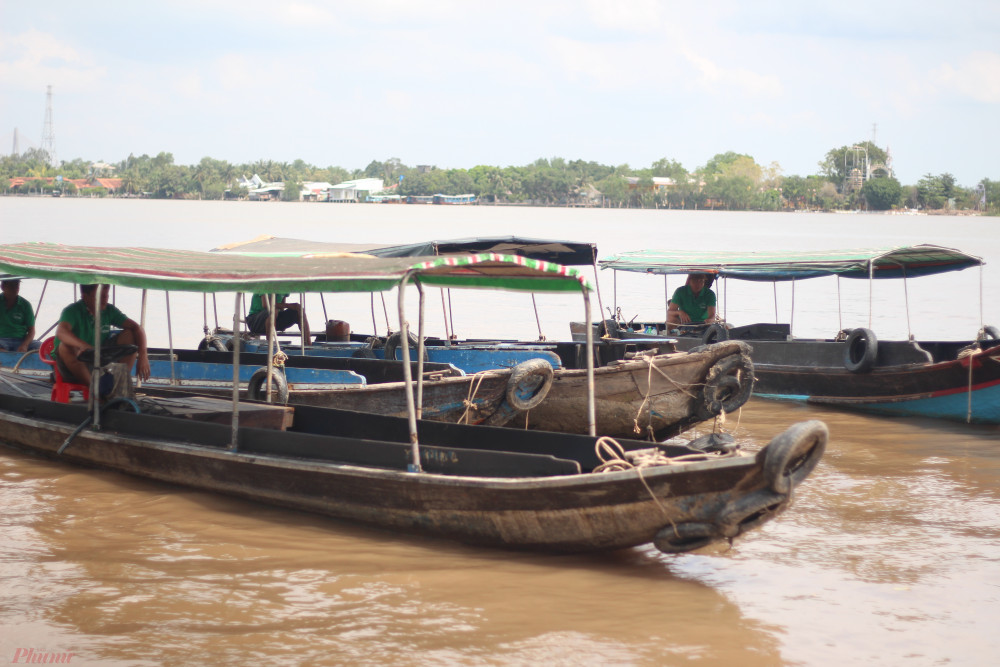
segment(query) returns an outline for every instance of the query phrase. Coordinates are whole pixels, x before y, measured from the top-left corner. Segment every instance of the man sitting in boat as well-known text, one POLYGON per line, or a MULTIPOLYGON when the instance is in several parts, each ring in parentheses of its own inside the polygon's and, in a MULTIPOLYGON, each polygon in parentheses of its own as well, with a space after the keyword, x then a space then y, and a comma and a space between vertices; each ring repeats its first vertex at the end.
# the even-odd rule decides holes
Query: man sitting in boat
POLYGON ((0 282, 2 293, 0 300, 0 350, 23 352, 30 350, 38 349, 40 343, 34 340, 35 332, 35 319, 32 306, 27 300, 19 296, 20 279, 5 279, 0 282))
MULTIPOLYGON (((87 365, 77 358, 80 352, 94 348, 94 314, 98 299, 96 284, 80 286, 81 299, 64 308, 60 316, 55 336, 54 356, 61 375, 68 381, 86 384, 90 383, 90 371, 87 365)), ((138 352, 118 360, 131 369, 134 362, 136 375, 145 382, 150 376, 150 366, 147 354, 147 345, 145 332, 139 324, 129 318, 113 305, 108 303, 109 285, 102 285, 100 299, 102 340, 101 345, 137 345, 138 352), (113 325, 123 330, 113 336, 110 331, 113 325)))
MULTIPOLYGON (((304 339, 309 340, 310 336, 308 322, 301 313, 301 304, 285 302, 289 294, 274 294, 277 312, 275 316, 275 331, 283 332, 292 325, 300 325, 301 318, 301 329, 304 339)), ((267 331, 270 311, 266 304, 265 295, 253 294, 249 312, 245 322, 250 332, 257 335, 265 335, 267 331)))
POLYGON ((675 325, 711 323, 716 322, 716 294, 707 286, 708 276, 703 273, 693 273, 688 275, 685 285, 680 287, 675 290, 668 304, 667 325, 675 325))

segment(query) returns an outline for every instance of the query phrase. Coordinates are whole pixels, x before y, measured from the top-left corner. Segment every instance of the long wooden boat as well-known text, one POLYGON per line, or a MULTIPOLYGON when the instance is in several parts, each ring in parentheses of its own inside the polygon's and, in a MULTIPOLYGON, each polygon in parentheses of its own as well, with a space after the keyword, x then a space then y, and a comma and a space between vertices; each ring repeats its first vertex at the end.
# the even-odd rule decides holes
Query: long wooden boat
MULTIPOLYGON (((800 400, 889 415, 930 417, 989 424, 1000 424, 1000 330, 984 325, 975 338, 963 341, 909 340, 879 340, 869 324, 841 331, 829 339, 795 339, 788 323, 759 323, 736 327, 716 323, 712 326, 668 328, 663 322, 645 322, 632 324, 633 332, 619 323, 617 336, 674 337, 678 349, 689 349, 710 341, 734 337, 752 345, 757 397, 800 400)), ((657 274, 707 273, 717 277, 757 281, 785 281, 827 276, 872 280, 907 279, 982 266, 982 259, 957 250, 930 245, 822 252, 698 253, 643 251, 617 254, 599 262, 603 267, 615 270, 657 274)), ((574 323, 574 336, 581 339, 586 328, 574 323)))
MULTIPOLYGON (((651 542, 665 552, 678 553, 740 535, 774 517, 788 506, 794 489, 817 465, 827 441, 826 427, 817 421, 796 424, 754 455, 731 448, 706 453, 683 446, 663 445, 595 437, 595 410, 588 409, 588 436, 438 423, 418 419, 422 374, 418 371, 415 391, 410 364, 403 364, 408 396, 406 419, 325 408, 240 402, 237 388, 231 404, 218 398, 141 396, 114 398, 102 406, 92 390, 89 404, 51 402, 43 382, 10 373, 0 373, 0 436, 6 444, 48 456, 388 528, 450 538, 478 545, 565 552, 617 549, 651 542)), ((564 267, 499 255, 411 260, 286 259, 274 261, 210 260, 201 253, 136 249, 76 248, 46 244, 0 245, 0 269, 23 275, 147 288, 197 291, 378 290, 419 280, 420 284, 582 292, 588 320, 587 282, 564 267)), ((407 327, 400 296, 400 322, 405 352, 407 327)), ((236 347, 233 367, 238 372, 240 350, 236 347)), ((240 311, 240 296, 236 296, 234 320, 240 311)), ((94 365, 100 365, 101 349, 97 346, 94 365)))
POLYGON ((223 399, 171 399, 144 397, 138 403, 142 412, 105 410, 100 431, 80 427, 90 419, 85 405, 53 403, 43 398, 18 395, 0 382, 0 443, 67 462, 107 468, 134 475, 389 529, 451 539, 474 545, 553 552, 585 552, 619 549, 651 543, 665 553, 681 553, 740 536, 788 509, 795 487, 809 475, 823 454, 828 432, 822 422, 801 422, 779 435, 755 455, 737 451, 706 453, 683 446, 621 440, 623 462, 602 467, 595 437, 419 421, 421 473, 407 472, 410 448, 406 419, 317 407, 283 407, 241 403, 241 423, 234 448, 231 443, 230 406, 223 399), (280 411, 278 419, 253 411, 280 411))

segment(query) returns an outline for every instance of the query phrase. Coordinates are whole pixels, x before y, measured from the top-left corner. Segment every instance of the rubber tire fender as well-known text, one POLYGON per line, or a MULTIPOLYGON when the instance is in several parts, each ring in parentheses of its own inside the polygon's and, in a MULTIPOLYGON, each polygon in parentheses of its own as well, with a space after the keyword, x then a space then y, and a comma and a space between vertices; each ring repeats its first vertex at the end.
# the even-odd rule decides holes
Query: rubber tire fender
POLYGON ((843 362, 846 369, 853 373, 864 373, 870 371, 876 362, 878 351, 878 341, 873 331, 867 328, 855 328, 849 335, 845 343, 843 362))
POLYGON ((731 413, 746 403, 752 394, 755 378, 753 362, 747 354, 732 354, 718 361, 709 370, 707 379, 697 398, 696 416, 702 420, 711 419, 722 412, 731 413), (736 370, 740 371, 740 379, 730 373, 736 370))
POLYGON ((552 366, 547 360, 539 358, 529 360, 517 365, 512 371, 507 383, 506 394, 506 402, 512 408, 519 411, 528 411, 540 404, 546 397, 550 390, 554 379, 554 372, 552 366))
MULTIPOLYGON (((256 370, 251 377, 248 383, 248 398, 260 401, 266 401, 267 397, 266 393, 267 368, 263 367, 256 370)), ((283 371, 274 368, 271 375, 272 379, 272 390, 276 390, 278 394, 278 399, 281 404, 288 404, 289 390, 287 380, 283 371)))
MULTIPOLYGON (((384 358, 387 360, 402 360, 397 358, 396 350, 401 347, 401 332, 395 332, 387 337, 384 348, 384 358)), ((409 348, 416 349, 419 344, 419 340, 412 331, 408 333, 409 348)), ((427 350, 425 346, 423 357, 424 362, 428 360, 427 350)))
POLYGON ((1000 340, 1000 330, 998 327, 991 325, 987 325, 983 327, 981 340, 1000 340))
POLYGON ((208 339, 202 339, 197 348, 199 350, 217 351, 224 352, 232 351, 232 347, 227 347, 227 343, 220 338, 214 336, 208 339))
POLYGON ((705 330, 702 335, 702 340, 703 344, 710 344, 730 339, 729 338, 729 331, 723 323, 714 323, 705 330))
POLYGON ((764 456, 763 474, 773 491, 779 494, 788 494, 813 471, 824 453, 829 436, 828 428, 821 420, 811 420, 794 424, 782 433, 774 437, 761 452, 764 456))

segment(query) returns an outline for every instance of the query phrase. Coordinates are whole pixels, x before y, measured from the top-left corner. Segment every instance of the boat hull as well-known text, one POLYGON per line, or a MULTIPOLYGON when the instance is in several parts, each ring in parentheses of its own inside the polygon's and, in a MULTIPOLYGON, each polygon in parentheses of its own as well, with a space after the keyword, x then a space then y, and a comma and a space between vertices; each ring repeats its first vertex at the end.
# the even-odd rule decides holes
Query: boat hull
MULTIPOLYGON (((405 472, 407 444, 321 434, 241 429, 237 451, 227 449, 229 427, 221 424, 191 424, 175 418, 116 412, 104 412, 102 431, 82 430, 71 438, 83 407, 5 395, 0 397, 0 415, 6 444, 73 463, 98 466, 160 481, 227 494, 384 528, 454 539, 474 545, 558 552, 585 552, 624 548, 654 542, 665 552, 681 552, 740 535, 786 510, 794 488, 815 466, 825 447, 826 430, 816 422, 781 442, 777 439, 757 454, 724 457, 702 456, 704 460, 610 473, 579 473, 579 463, 529 454, 509 454, 524 459, 547 459, 541 467, 563 465, 563 473, 510 478, 448 474, 448 468, 481 455, 501 456, 501 452, 485 452, 468 447, 488 447, 491 439, 510 440, 515 449, 534 447, 526 438, 544 436, 499 429, 437 425, 447 442, 422 444, 422 460, 428 473, 405 472), (346 445, 358 457, 381 449, 388 453, 382 468, 336 461, 331 453, 346 445)), ((376 428, 405 426, 405 420, 303 408, 307 422, 334 424, 337 419, 382 420, 376 428)), ((546 433, 564 447, 593 448, 593 439, 546 433)), ((435 433, 435 424, 423 422, 420 427, 435 433)))

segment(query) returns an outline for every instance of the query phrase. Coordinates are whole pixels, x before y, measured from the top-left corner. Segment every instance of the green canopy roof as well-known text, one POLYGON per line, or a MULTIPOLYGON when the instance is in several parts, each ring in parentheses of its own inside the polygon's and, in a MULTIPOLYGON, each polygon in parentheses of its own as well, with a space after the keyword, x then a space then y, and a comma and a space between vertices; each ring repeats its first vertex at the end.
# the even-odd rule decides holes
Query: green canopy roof
POLYGON ((46 243, 0 244, 0 270, 22 276, 85 284, 100 283, 145 289, 198 292, 298 293, 303 292, 370 292, 387 290, 397 286, 405 276, 414 276, 427 286, 483 288, 538 292, 564 292, 590 288, 584 277, 574 269, 553 263, 497 253, 427 257, 383 258, 321 253, 292 257, 266 257, 235 254, 131 247, 83 247, 46 243))
POLYGON ((620 253, 601 260, 598 264, 603 268, 644 273, 667 274, 706 273, 746 280, 767 281, 783 281, 834 275, 850 278, 898 278, 937 274, 982 265, 982 259, 953 249, 931 245, 917 245, 900 247, 815 251, 775 251, 753 252, 672 251, 644 250, 620 253))

